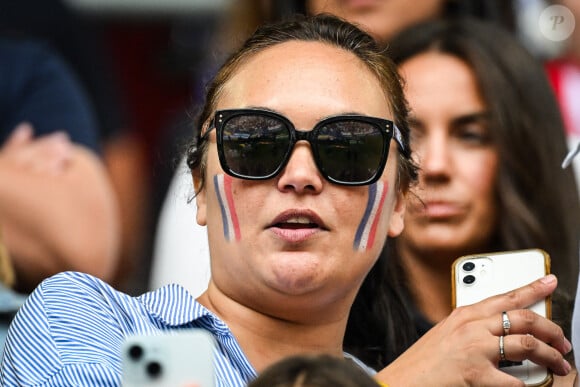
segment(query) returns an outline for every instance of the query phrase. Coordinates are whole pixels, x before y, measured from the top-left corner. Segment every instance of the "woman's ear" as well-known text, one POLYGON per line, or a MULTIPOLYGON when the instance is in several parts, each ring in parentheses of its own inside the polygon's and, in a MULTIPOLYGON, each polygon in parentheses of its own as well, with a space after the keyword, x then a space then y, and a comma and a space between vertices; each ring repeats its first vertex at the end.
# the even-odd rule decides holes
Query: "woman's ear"
POLYGON ((196 173, 192 173, 193 183, 196 194, 195 198, 197 207, 196 218, 197 223, 201 226, 206 226, 207 222, 206 192, 206 188, 199 190, 202 186, 202 177, 196 173))
MULTIPOLYGON (((206 172, 202 172, 205 167, 205 161, 202 160, 200 165, 192 171, 192 176, 196 201, 197 209, 196 222, 201 226, 207 226, 207 193, 206 195, 207 188, 203 182, 206 172)), ((202 137, 209 129, 211 120, 207 119, 202 126, 201 131, 202 137)), ((199 155, 203 158, 207 157, 207 155, 199 155)), ((199 146, 202 146, 200 142, 199 146)))
POLYGON ((395 201, 394 208, 390 218, 388 233, 388 237, 395 237, 401 234, 404 228, 404 218, 406 207, 406 194, 402 192, 398 192, 396 196, 395 201))

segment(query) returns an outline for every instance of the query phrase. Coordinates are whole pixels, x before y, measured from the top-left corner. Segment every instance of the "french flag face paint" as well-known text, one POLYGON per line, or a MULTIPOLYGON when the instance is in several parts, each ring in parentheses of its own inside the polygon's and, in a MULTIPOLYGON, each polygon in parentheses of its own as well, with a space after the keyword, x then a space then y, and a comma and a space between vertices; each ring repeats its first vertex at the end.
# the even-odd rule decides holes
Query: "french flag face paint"
POLYGON ((240 229, 237 215, 233 199, 232 186, 232 177, 228 175, 220 174, 213 177, 215 189, 221 210, 224 235, 227 241, 240 241, 240 229))
POLYGON ((360 251, 369 250, 374 244, 378 222, 381 216, 383 206, 388 190, 388 186, 381 181, 376 182, 376 183, 369 185, 369 194, 367 206, 360 224, 357 230, 353 246, 354 250, 360 251))

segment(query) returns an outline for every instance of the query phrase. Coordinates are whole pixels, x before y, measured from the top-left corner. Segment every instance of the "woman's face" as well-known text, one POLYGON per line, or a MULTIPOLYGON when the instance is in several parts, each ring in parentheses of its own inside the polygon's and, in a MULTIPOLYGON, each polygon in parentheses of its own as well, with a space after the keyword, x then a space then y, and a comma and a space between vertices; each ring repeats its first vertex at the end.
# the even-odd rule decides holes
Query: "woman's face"
MULTIPOLYGON (((220 291, 235 299, 244 299, 244 304, 284 318, 293 312, 304 317, 304 308, 329 311, 323 307, 340 302, 346 307, 340 313, 347 313, 358 287, 376 260, 387 234, 396 235, 401 231, 404 201, 396 191, 397 148, 392 140, 386 168, 379 182, 371 186, 347 187, 330 183, 322 177, 314 162, 309 143, 303 141, 297 142, 287 165, 279 175, 269 180, 253 181, 230 178, 220 167, 214 134, 212 132, 208 156, 206 189, 198 195, 198 224, 207 224, 212 262, 212 281, 220 291), (370 191, 378 189, 385 191, 384 199, 370 216, 365 215, 370 191), (377 238, 366 240, 363 250, 355 241, 357 229, 366 227, 377 238), (224 221, 229 224, 229 233, 224 232, 224 221)), ((248 59, 226 84, 217 104, 217 109, 256 108, 272 110, 287 117, 298 130, 311 130, 319 120, 329 116, 352 113, 392 119, 391 110, 378 81, 359 59, 350 53, 322 43, 291 41, 268 48, 248 59)), ((329 313, 325 318, 337 318, 329 313)))
POLYGON ((417 55, 402 63, 399 70, 406 81, 406 95, 410 107, 411 145, 420 168, 419 185, 414 191, 418 196, 408 195, 407 210, 405 217, 405 230, 399 239, 402 251, 409 250, 419 255, 441 255, 453 260, 459 255, 486 248, 497 222, 497 207, 494 193, 498 168, 498 153, 490 138, 485 104, 482 98, 473 71, 464 62, 453 56, 432 52, 417 55))
POLYGON ((359 25, 380 42, 387 43, 394 35, 410 25, 438 17, 441 13, 445 0, 422 0, 418 1, 402 0, 310 0, 306 2, 308 12, 312 14, 327 13, 333 14, 359 25))

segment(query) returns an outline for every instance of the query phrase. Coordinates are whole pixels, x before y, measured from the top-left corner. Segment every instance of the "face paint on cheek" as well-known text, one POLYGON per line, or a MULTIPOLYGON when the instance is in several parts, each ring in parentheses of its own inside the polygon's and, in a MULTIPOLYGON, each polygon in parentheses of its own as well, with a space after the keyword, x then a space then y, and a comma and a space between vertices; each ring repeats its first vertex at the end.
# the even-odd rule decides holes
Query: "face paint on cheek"
POLYGON ((232 177, 228 175, 220 174, 213 177, 214 185, 221 211, 224 235, 227 241, 239 241, 241 237, 238 219, 233 199, 232 184, 232 177))
POLYGON ((362 219, 356 232, 353 246, 354 250, 363 251, 372 248, 375 238, 379 220, 383 209, 383 205, 388 191, 388 185, 380 181, 369 186, 369 193, 367 205, 362 219))

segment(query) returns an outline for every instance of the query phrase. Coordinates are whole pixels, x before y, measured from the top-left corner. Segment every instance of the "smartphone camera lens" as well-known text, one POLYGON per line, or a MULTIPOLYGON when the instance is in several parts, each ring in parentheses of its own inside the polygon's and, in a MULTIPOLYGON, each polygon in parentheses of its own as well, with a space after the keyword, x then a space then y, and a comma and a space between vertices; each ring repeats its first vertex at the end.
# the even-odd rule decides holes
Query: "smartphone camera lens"
POLYGON ((467 272, 468 272, 472 271, 475 267, 475 265, 474 263, 469 261, 470 262, 466 262, 462 265, 462 269, 467 272))
POLYGON ((156 361, 151 361, 153 362, 148 363, 146 367, 146 371, 148 375, 152 378, 157 378, 161 376, 162 372, 162 367, 160 363, 156 361))
POLYGON ((463 278, 463 282, 468 285, 475 283, 476 277, 472 275, 468 275, 464 277, 463 278))
POLYGON ((133 345, 129 348, 128 353, 130 358, 135 361, 139 360, 142 357, 143 353, 143 348, 139 345, 133 345))

